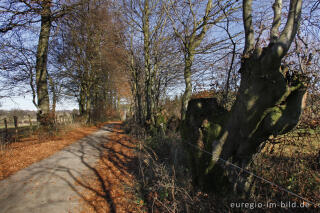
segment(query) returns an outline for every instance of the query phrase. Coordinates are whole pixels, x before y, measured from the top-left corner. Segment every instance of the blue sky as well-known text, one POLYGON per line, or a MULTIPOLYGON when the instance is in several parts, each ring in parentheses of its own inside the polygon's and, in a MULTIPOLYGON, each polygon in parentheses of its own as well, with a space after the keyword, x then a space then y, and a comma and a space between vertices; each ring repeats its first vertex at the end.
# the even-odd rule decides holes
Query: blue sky
MULTIPOLYGON (((3 110, 17 109, 24 110, 36 110, 36 109, 32 102, 32 97, 31 95, 27 95, 24 97, 22 96, 9 98, 5 98, 1 99, 1 105, 0 109, 3 110)), ((78 109, 78 104, 75 102, 71 100, 64 100, 57 104, 57 110, 69 110, 78 109)))
MULTIPOLYGON (((25 94, 24 96, 5 98, 0 99, 0 109, 4 109, 7 110, 11 109, 32 110, 36 110, 36 109, 32 102, 32 96, 29 94, 25 94)), ((265 18, 272 18, 272 13, 271 5, 273 1, 269 1, 265 2, 260 0, 255 2, 254 7, 258 11, 260 10, 256 8, 261 8, 264 12, 259 13, 255 13, 254 18, 261 18, 262 15, 265 18), (264 10, 271 14, 271 15, 265 16, 264 10), (262 6, 261 7, 261 3, 267 4, 269 7, 262 6)), ((79 108, 75 101, 68 100, 64 100, 57 104, 57 110, 66 109, 70 110, 79 108)), ((184 88, 184 83, 177 87, 176 86, 173 90, 169 90, 169 95, 173 96, 182 92, 184 88)), ((208 38, 210 39, 216 37, 213 35, 221 35, 222 33, 217 31, 218 28, 212 27, 216 29, 209 33, 208 38)), ((33 34, 34 38, 30 40, 31 35, 27 33, 27 39, 30 45, 32 42, 29 41, 37 42, 38 38, 37 32, 33 34)), ((243 27, 241 21, 233 27, 232 25, 232 30, 237 31, 241 31, 243 27)), ((203 79, 208 79, 208 75, 202 74, 203 79)), ((37 31, 37 25, 34 26, 34 31, 37 31)), ((240 18, 240 14, 236 14, 239 16, 240 18)))

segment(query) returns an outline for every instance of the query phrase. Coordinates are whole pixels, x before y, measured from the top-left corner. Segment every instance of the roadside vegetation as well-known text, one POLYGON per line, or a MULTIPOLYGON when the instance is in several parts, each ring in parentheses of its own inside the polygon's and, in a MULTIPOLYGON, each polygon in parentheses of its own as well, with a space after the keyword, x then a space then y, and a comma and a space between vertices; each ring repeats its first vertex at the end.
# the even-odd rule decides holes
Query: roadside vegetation
MULTIPOLYGON (((300 211, 300 204, 313 206, 302 211, 315 211, 319 204, 320 124, 320 33, 320 0, 314 0, 125 0, 0 0, 0 101, 27 94, 37 111, 33 116, 20 119, 15 115, 11 118, 0 118, 14 123, 13 128, 6 123, 1 145, 4 155, 14 148, 18 142, 24 140, 18 133, 35 136, 35 146, 59 136, 63 130, 75 124, 93 125, 115 119, 125 121, 123 130, 138 141, 131 146, 121 145, 134 152, 135 166, 137 187, 134 191, 138 197, 138 211, 163 212, 248 212, 252 208, 266 212, 274 211, 266 204, 276 204, 277 211, 300 211), (79 108, 59 125, 60 116, 56 106, 66 100, 72 100, 79 108), (29 127, 18 127, 20 121, 24 124, 29 122, 29 127), (286 205, 295 201, 299 208, 286 205), (251 203, 264 205, 252 207, 251 203)), ((107 171, 120 173, 130 169, 118 150, 114 151, 108 146, 102 160, 106 158, 116 164, 117 170, 107 163, 107 171)), ((100 203, 107 202, 101 211, 115 211, 115 206, 102 196, 107 195, 118 182, 112 182, 108 189, 103 186, 100 203)), ((101 173, 99 180, 102 184, 109 173, 101 173)), ((137 207, 128 205, 128 212, 137 207)))
MULTIPOLYGON (((264 143, 247 170, 260 178, 253 178, 250 197, 242 198, 232 192, 228 196, 196 187, 192 183, 192 172, 189 165, 188 153, 184 150, 186 145, 179 134, 179 126, 166 122, 165 133, 151 136, 147 136, 146 131, 129 120, 124 125, 126 132, 139 141, 137 148, 139 154, 139 170, 138 177, 141 196, 148 212, 249 212, 253 210, 268 212, 317 212, 319 208, 314 207, 313 203, 318 205, 320 185, 320 158, 319 147, 320 131, 319 126, 314 124, 319 121, 318 112, 319 108, 309 104, 302 117, 300 124, 292 131, 284 135, 269 138, 264 143), (304 205, 309 207, 302 210, 291 205, 304 205), (302 199, 287 192, 289 191, 311 202, 309 203, 302 199), (245 208, 245 203, 250 203, 245 208), (283 206, 281 209, 281 201, 283 206), (268 207, 264 206, 268 203, 268 207)), ((174 112, 170 106, 174 105, 174 101, 166 106, 167 117, 163 120, 169 121, 171 117, 175 117, 174 112)), ((213 92, 204 92, 192 96, 197 99, 203 94, 207 99, 213 92)), ((238 175, 247 175, 243 172, 238 175)), ((198 147, 194 147, 196 152, 198 147)))

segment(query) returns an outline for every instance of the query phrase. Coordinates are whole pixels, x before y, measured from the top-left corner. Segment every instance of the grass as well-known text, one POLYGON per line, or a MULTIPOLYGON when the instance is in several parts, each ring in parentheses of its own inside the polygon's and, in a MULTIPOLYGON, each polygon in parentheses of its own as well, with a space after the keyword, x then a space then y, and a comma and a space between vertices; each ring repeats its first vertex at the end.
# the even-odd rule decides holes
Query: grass
MULTIPOLYGON (((186 154, 182 147, 182 142, 178 134, 172 133, 166 136, 150 137, 143 140, 144 135, 142 130, 135 128, 132 134, 138 136, 140 140, 134 139, 123 133, 118 125, 106 142, 104 153, 95 167, 97 177, 88 177, 87 190, 83 192, 84 198, 84 212, 111 212, 111 206, 118 212, 182 212, 205 212, 252 212, 251 208, 232 208, 231 204, 237 202, 264 203, 294 203, 301 204, 303 201, 287 194, 277 188, 258 179, 254 181, 254 192, 249 200, 244 200, 233 194, 223 197, 219 196, 214 193, 206 193, 192 186, 192 176, 187 164, 186 154)), ((300 128, 285 135, 270 139, 265 145, 259 154, 255 157, 250 169, 254 173, 283 187, 313 202, 319 202, 320 181, 320 169, 314 161, 320 147, 319 140, 320 132, 316 130, 304 129, 300 128)), ((265 208, 263 209, 254 209, 260 212, 301 212, 301 209, 265 208)), ((304 212, 317 212, 317 209, 303 209, 304 212)))
MULTIPOLYGON (((259 155, 257 155, 251 168, 253 172, 279 185, 292 192, 297 194, 310 201, 320 206, 320 166, 316 159, 320 149, 320 135, 319 130, 305 129, 297 129, 287 134, 267 141, 265 146, 259 155)), ((301 204, 303 200, 289 194, 260 181, 256 181, 255 186, 256 190, 254 199, 257 201, 271 202, 280 201, 293 201, 301 204)))
MULTIPOLYGON (((23 127, 30 127, 30 124, 28 123, 19 123, 18 126, 18 128, 23 127)), ((14 129, 15 128, 14 124, 8 124, 7 127, 8 129, 12 129, 13 128, 14 129)), ((6 128, 5 127, 4 125, 0 125, 0 131, 2 131, 6 128)), ((33 122, 32 126, 36 126, 37 125, 36 122, 33 122)))
MULTIPOLYGON (((254 179, 253 190, 252 197, 246 200, 241 199, 237 196, 231 194, 225 197, 218 196, 213 193, 206 193, 192 186, 191 181, 191 174, 186 163, 186 154, 183 150, 180 137, 176 134, 171 134, 170 136, 149 138, 142 143, 144 155, 140 159, 142 171, 140 183, 144 189, 144 200, 150 212, 242 212, 248 212, 253 211, 249 208, 231 208, 231 203, 235 202, 270 203, 276 203, 280 205, 282 200, 283 203, 294 202, 307 205, 304 201, 258 179, 254 179)), ((316 163, 316 158, 320 149, 320 132, 316 129, 303 129, 299 128, 289 133, 269 140, 259 154, 255 156, 254 160, 249 170, 257 175, 262 177, 286 189, 295 193, 316 204, 320 204, 320 165, 316 163)), ((265 208, 260 212, 295 212, 301 212, 301 209, 276 208, 271 209, 265 208)), ((308 208, 302 210, 305 212, 317 212, 317 209, 308 208)))

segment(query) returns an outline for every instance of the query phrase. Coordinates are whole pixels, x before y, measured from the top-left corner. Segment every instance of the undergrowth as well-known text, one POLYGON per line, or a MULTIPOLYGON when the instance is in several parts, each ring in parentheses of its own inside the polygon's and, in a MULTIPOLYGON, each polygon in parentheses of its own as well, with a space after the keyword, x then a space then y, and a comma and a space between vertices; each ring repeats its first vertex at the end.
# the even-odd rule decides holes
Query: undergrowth
MULTIPOLYGON (((256 212, 317 212, 320 208, 306 208, 300 209, 300 205, 304 207, 311 204, 295 196, 291 195, 288 191, 292 192, 315 204, 320 205, 320 176, 319 147, 320 131, 307 129, 301 127, 287 134, 273 138, 266 141, 260 153, 256 155, 249 169, 252 173, 269 181, 277 185, 274 185, 257 178, 254 179, 250 198, 242 199, 238 196, 232 193, 224 197, 214 193, 206 193, 197 188, 192 185, 192 174, 188 167, 188 158, 179 135, 171 132, 165 136, 146 137, 142 127, 134 126, 131 130, 131 134, 137 137, 140 133, 139 152, 139 163, 140 193, 149 212, 252 212, 253 209, 256 212)), ((126 130, 130 130, 127 123, 126 130)))
MULTIPOLYGON (((171 133, 166 136, 157 136, 145 138, 144 140, 140 139, 138 147, 139 169, 139 176, 140 184, 138 195, 144 199, 144 206, 145 204, 149 212, 222 212, 229 212, 228 209, 231 209, 225 204, 228 202, 221 202, 224 198, 217 199, 214 194, 206 193, 192 186, 192 178, 191 173, 188 167, 188 162, 187 155, 182 146, 182 141, 177 133, 171 133)), ((131 135, 137 135, 137 130, 132 128, 131 135)), ((128 132, 128 125, 126 129, 128 132)))

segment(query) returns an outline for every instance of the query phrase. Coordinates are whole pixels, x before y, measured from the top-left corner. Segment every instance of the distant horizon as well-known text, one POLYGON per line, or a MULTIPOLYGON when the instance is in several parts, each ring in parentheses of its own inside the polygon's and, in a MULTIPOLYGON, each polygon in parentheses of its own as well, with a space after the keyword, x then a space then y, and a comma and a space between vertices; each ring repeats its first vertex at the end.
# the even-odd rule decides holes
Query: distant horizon
MULTIPOLYGON (((23 110, 38 111, 32 102, 32 98, 31 95, 26 95, 25 97, 17 96, 16 97, 4 98, 0 99, 1 106, 0 104, 0 110, 13 110, 17 109, 18 110, 23 110)), ((58 103, 57 104, 56 109, 57 111, 64 110, 74 110, 74 109, 78 110, 78 104, 75 102, 71 100, 64 100, 58 103)))

